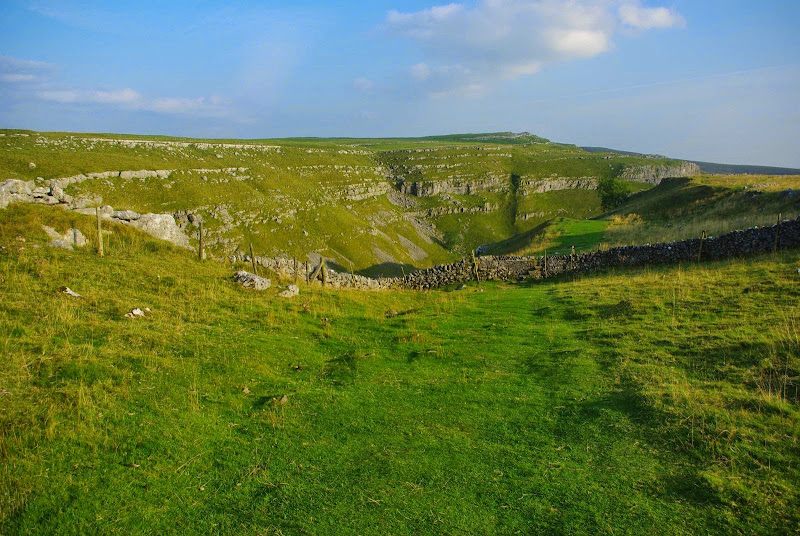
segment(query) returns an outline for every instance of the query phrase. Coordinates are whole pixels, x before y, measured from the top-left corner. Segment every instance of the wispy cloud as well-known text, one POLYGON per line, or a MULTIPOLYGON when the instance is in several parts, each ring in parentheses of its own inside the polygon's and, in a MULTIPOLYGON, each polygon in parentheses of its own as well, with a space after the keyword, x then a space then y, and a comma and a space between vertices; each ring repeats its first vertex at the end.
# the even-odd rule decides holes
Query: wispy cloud
POLYGON ((408 77, 429 93, 435 95, 453 94, 479 95, 495 81, 513 79, 534 74, 549 63, 593 57, 613 49, 613 37, 618 31, 626 29, 642 31, 651 29, 685 26, 685 20, 676 11, 661 7, 644 7, 637 1, 601 0, 482 0, 473 7, 460 3, 453 3, 407 13, 393 10, 386 15, 385 28, 390 34, 416 43, 421 46, 425 61, 412 66, 408 71, 408 77))
POLYGON ((44 89, 36 92, 36 96, 41 100, 65 104, 106 105, 131 110, 149 111, 167 114, 175 114, 192 115, 204 117, 224 117, 230 114, 230 102, 218 96, 193 98, 163 97, 149 98, 130 88, 125 88, 109 90, 92 90, 69 88, 67 89, 44 89))
POLYGON ((54 75, 58 68, 55 64, 39 61, 26 60, 8 56, 0 56, 0 82, 11 84, 18 84, 42 82, 48 79, 54 75))

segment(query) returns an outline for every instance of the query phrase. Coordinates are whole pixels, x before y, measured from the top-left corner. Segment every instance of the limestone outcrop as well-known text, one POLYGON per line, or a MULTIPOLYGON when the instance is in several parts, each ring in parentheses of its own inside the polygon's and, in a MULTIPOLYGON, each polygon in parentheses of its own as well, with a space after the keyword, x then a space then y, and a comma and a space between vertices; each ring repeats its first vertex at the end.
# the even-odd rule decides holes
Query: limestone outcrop
POLYGON ((697 164, 689 162, 682 162, 678 165, 659 165, 631 166, 625 169, 619 178, 625 179, 653 184, 658 184, 665 179, 670 178, 675 178, 688 177, 701 174, 701 169, 697 164))

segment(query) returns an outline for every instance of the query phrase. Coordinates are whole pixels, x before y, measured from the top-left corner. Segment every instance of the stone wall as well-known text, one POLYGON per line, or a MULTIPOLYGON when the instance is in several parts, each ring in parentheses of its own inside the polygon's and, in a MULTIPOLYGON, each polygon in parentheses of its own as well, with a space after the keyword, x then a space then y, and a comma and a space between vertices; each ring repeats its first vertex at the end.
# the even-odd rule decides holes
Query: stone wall
POLYGON ((649 245, 616 247, 609 250, 582 254, 525 257, 495 256, 477 257, 475 263, 470 259, 415 272, 403 278, 384 279, 385 286, 392 288, 404 288, 425 289, 476 280, 476 273, 479 280, 520 280, 528 278, 543 279, 564 274, 585 272, 613 267, 626 267, 731 258, 773 251, 777 241, 778 249, 800 247, 800 218, 768 227, 756 227, 702 240, 698 238, 674 242, 649 245))
MULTIPOLYGON (((327 269, 327 283, 334 288, 351 288, 363 290, 409 289, 423 290, 473 281, 477 278, 482 281, 491 280, 517 281, 527 279, 544 279, 570 273, 582 273, 613 267, 627 267, 707 260, 716 260, 774 251, 777 230, 777 248, 782 249, 800 247, 800 218, 782 224, 731 232, 721 236, 639 246, 625 246, 597 252, 569 255, 535 256, 520 257, 510 256, 486 256, 467 259, 414 272, 403 277, 374 279, 327 269)), ((291 259, 256 257, 256 263, 287 278, 294 278, 294 265, 291 259)), ((306 264, 298 262, 298 279, 305 280, 306 264)), ((250 262, 249 256, 241 255, 230 259, 250 262)), ((309 264, 309 272, 314 273, 319 266, 309 264)))

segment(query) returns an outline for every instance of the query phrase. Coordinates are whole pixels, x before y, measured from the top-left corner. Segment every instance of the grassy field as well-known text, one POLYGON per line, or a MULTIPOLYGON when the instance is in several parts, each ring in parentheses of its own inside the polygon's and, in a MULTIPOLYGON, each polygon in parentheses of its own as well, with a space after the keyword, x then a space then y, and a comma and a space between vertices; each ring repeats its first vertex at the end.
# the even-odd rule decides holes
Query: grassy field
POLYGON ((92 237, 92 218, 44 207, 13 205, 0 213, 0 534, 790 534, 800 531, 800 378, 800 251, 718 263, 619 271, 535 284, 484 284, 461 291, 363 293, 304 288, 293 302, 240 288, 230 280, 231 266, 205 262, 126 227, 114 226, 103 259, 90 248, 71 252, 46 248, 42 223, 63 231, 73 225, 92 237), (123 318, 132 307, 150 307, 147 318, 123 318), (83 295, 78 299, 56 292, 63 284, 83 295))

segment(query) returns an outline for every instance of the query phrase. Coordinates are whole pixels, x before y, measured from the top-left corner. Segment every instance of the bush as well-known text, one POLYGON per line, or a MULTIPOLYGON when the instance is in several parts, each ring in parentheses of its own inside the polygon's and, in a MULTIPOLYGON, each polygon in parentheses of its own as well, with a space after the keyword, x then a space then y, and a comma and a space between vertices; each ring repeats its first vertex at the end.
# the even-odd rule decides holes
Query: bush
POLYGON ((614 178, 601 179, 598 185, 598 192, 601 198, 601 202, 603 210, 610 210, 619 206, 625 202, 631 194, 631 185, 626 181, 614 178))

